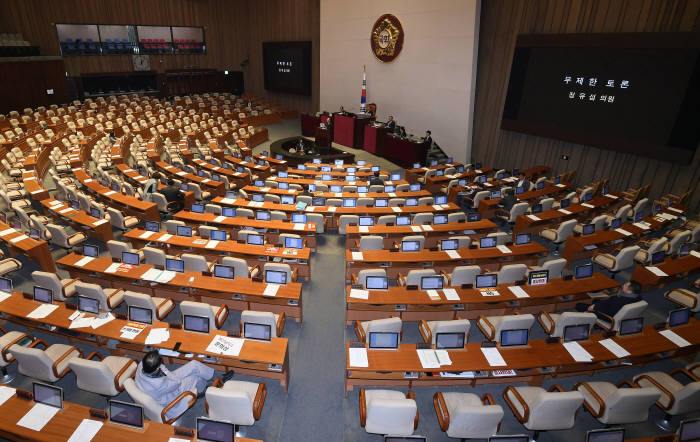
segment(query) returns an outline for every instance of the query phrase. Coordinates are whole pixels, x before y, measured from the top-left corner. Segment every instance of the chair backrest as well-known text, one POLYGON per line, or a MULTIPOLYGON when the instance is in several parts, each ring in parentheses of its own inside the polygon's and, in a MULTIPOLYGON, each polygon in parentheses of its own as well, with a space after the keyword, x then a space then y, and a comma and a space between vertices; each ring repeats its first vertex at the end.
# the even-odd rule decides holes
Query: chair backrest
POLYGON ((576 410, 580 407, 583 401, 583 396, 579 391, 563 392, 547 392, 543 390, 537 396, 529 406, 530 412, 529 418, 525 425, 528 429, 541 431, 567 429, 573 427, 575 419, 576 410))
POLYGON ((432 330, 431 328, 432 336, 432 340, 431 344, 435 346, 438 333, 465 333, 465 344, 466 342, 466 337, 468 337, 471 323, 466 319, 456 319, 454 320, 448 320, 436 321, 432 322, 432 330))
POLYGON ((69 365, 76 377, 76 382, 79 389, 106 396, 116 396, 120 392, 115 388, 114 375, 105 362, 74 357, 69 361, 69 365))
POLYGON ((458 235, 456 236, 449 236, 448 239, 453 240, 457 240, 458 242, 458 248, 466 248, 470 246, 471 244, 471 240, 470 236, 466 235, 458 235))
POLYGON ((255 421, 253 413, 253 402, 256 396, 250 394, 246 389, 226 388, 219 388, 211 387, 206 390, 205 396, 208 407, 208 417, 214 419, 225 420, 237 425, 253 425, 255 421))
POLYGON ((155 318, 157 311, 156 306, 151 296, 147 294, 143 293, 136 292, 130 291, 125 291, 124 296, 125 301, 128 306, 133 306, 148 309, 150 309, 152 313, 152 318, 155 318))
POLYGON ((402 322, 400 318, 396 317, 392 317, 388 318, 380 319, 368 321, 365 328, 365 334, 368 338, 370 332, 379 332, 400 333, 402 326, 402 322))
POLYGON ((595 225, 595 230, 598 231, 603 229, 607 220, 607 215, 601 215, 596 217, 590 222, 595 225))
POLYGON ((367 432, 373 433, 399 435, 409 435, 413 433, 414 421, 416 415, 417 407, 415 400, 406 398, 398 399, 394 399, 377 398, 370 400, 367 404, 367 418, 365 428, 367 432))
POLYGON ((674 237, 670 240, 667 252, 670 255, 677 254, 679 250, 681 245, 689 241, 691 235, 691 231, 682 231, 673 236, 674 237))
POLYGON ((50 223, 45 225, 51 234, 51 242, 65 248, 69 248, 70 246, 68 243, 68 236, 65 230, 62 226, 55 225, 55 224, 50 223))
POLYGON ((57 380, 53 372, 52 368, 54 361, 48 356, 44 350, 37 348, 31 348, 18 345, 12 347, 12 353, 18 361, 18 369, 20 373, 26 376, 44 381, 53 382, 57 380))
POLYGON ((128 394, 132 400, 144 408, 144 413, 147 419, 155 422, 162 423, 162 419, 161 414, 163 407, 149 395, 139 389, 134 380, 129 378, 124 381, 124 386, 128 394))
POLYGON ((487 198, 491 195, 490 191, 478 191, 474 197, 473 202, 473 208, 477 209, 481 200, 482 199, 487 198))
POLYGON ((573 230, 577 223, 576 219, 573 219, 562 222, 557 229, 557 242, 561 242, 564 241, 572 234, 573 230))
POLYGON ((488 232, 487 237, 492 237, 496 238, 496 244, 499 245, 504 245, 504 244, 512 239, 512 235, 505 232, 492 232, 494 233, 489 233, 488 232))
POLYGON ((666 249, 668 241, 665 237, 660 237, 652 242, 647 251, 647 261, 649 261, 652 255, 657 252, 666 249))
POLYGON ((675 401, 673 407, 668 411, 675 415, 684 414, 691 412, 696 412, 698 409, 698 405, 700 402, 700 381, 696 381, 685 385, 680 391, 674 393, 675 401))
POLYGON ((527 271, 527 266, 524 264, 510 264, 502 266, 498 273, 498 283, 513 283, 520 280, 524 279, 527 271))
POLYGON ((183 316, 186 315, 200 316, 209 318, 209 324, 210 330, 215 329, 215 319, 214 314, 210 305, 205 303, 192 301, 181 301, 180 304, 180 311, 183 316))
POLYGON ((62 285, 57 275, 57 274, 51 272, 35 271, 32 274, 32 278, 35 284, 42 287, 52 290, 54 300, 65 301, 65 297, 63 296, 63 292, 62 285))
POLYGON ((448 222, 450 223, 454 223, 462 221, 466 221, 466 214, 463 212, 454 212, 448 214, 448 222))
POLYGON ((647 198, 641 198, 635 205, 633 212, 633 219, 635 219, 637 214, 646 212, 648 209, 649 203, 649 199, 647 198))
MULTIPOLYGON (((495 325, 494 341, 500 342, 501 334, 501 330, 527 329, 531 328, 536 318, 531 314, 521 314, 519 315, 506 315, 499 317, 500 319, 495 325)), ((493 323, 493 318, 489 318, 493 323)))
POLYGON ((613 269, 616 271, 625 269, 630 267, 634 265, 634 258, 639 250, 640 250, 640 246, 629 246, 622 249, 615 257, 615 265, 613 269))
POLYGON ((647 302, 642 300, 637 302, 626 304, 613 316, 615 323, 613 331, 619 331, 620 324, 622 320, 634 318, 641 317, 648 304, 647 302))
POLYGON ((590 333, 591 328, 596 322, 597 316, 591 312, 562 312, 556 321, 554 329, 551 335, 553 337, 563 337, 565 327, 573 325, 579 325, 588 324, 590 333))
POLYGON ((516 221, 517 217, 518 216, 523 214, 528 210, 529 206, 527 202, 521 202, 513 205, 509 213, 509 217, 508 222, 512 223, 516 221))
POLYGON ((480 266, 476 265, 471 265, 469 266, 458 266, 453 269, 451 276, 451 280, 450 285, 452 286, 459 287, 464 284, 474 284, 477 275, 481 274, 481 270, 480 266))
POLYGON ((187 271, 201 272, 205 272, 209 271, 209 267, 207 262, 204 256, 194 254, 184 253, 180 256, 184 263, 184 269, 187 271))
POLYGON ((265 263, 263 269, 266 273, 268 270, 286 272, 286 279, 287 283, 292 283, 292 272, 291 268, 288 264, 280 263, 265 263))
POLYGON ((158 192, 154 192, 150 195, 152 200, 157 206, 159 211, 162 212, 167 212, 169 211, 167 206, 168 204, 167 200, 164 195, 158 192))
POLYGON ((545 198, 540 201, 540 203, 543 211, 546 211, 552 209, 554 202, 554 198, 545 198))
POLYGON ((319 233, 324 233, 325 231, 325 220, 323 215, 321 214, 307 213, 307 222, 310 223, 315 223, 316 227, 316 232, 319 233))
POLYGON ((271 312, 256 311, 250 310, 246 310, 241 313, 240 324, 241 322, 241 332, 243 332, 243 328, 244 324, 249 322, 258 324, 269 325, 271 330, 271 337, 277 337, 277 322, 273 313, 271 312))
POLYGON ((165 267, 166 260, 166 256, 165 252, 161 249, 146 246, 142 250, 144 254, 145 263, 149 265, 165 267))
POLYGON ((419 243, 419 250, 423 250, 425 243, 425 237, 422 235, 410 235, 402 238, 402 242, 405 241, 418 241, 419 243))
POLYGON ((236 217, 250 218, 254 218, 254 213, 251 209, 243 208, 237 208, 236 211, 236 217))
POLYGON ((109 311, 107 303, 107 298, 101 286, 96 284, 88 283, 81 281, 75 282, 75 286, 79 295, 91 298, 100 301, 99 309, 102 311, 109 311))
MULTIPOLYGON (((474 402, 464 401, 460 401, 456 403, 454 408, 449 409, 449 426, 446 432, 449 437, 460 438, 464 436, 471 438, 488 438, 496 433, 504 414, 503 408, 499 405, 483 405, 478 399, 474 402)), ((446 401, 449 396, 445 394, 446 401)))
POLYGON ((650 407, 660 398, 661 394, 656 388, 619 388, 613 393, 605 399, 605 411, 600 420, 606 424, 626 424, 647 421, 650 407))
POLYGON ((364 235, 360 237, 359 248, 361 250, 383 250, 383 237, 378 235, 364 235))
POLYGON ((367 269, 361 270, 358 274, 357 279, 358 277, 358 283, 362 285, 363 288, 366 288, 366 280, 368 276, 378 276, 383 277, 387 276, 385 269, 367 269))
POLYGON ((166 232, 172 235, 176 235, 177 233, 177 227, 179 226, 183 226, 187 225, 182 221, 176 220, 169 220, 165 221, 166 232))
POLYGON ((359 224, 359 216, 355 215, 340 215, 338 222, 338 232, 341 234, 346 234, 346 228, 349 223, 359 224))
POLYGON ((131 251, 131 247, 127 243, 120 241, 112 240, 108 240, 107 245, 108 249, 112 258, 121 259, 122 255, 122 252, 126 251, 127 252, 131 251))
POLYGON ((230 266, 234 268, 234 277, 247 278, 249 273, 249 269, 247 263, 244 259, 240 258, 232 257, 223 257, 221 263, 226 266, 230 266))
POLYGON ((618 210, 615 215, 615 218, 620 218, 623 223, 627 222, 629 211, 631 210, 631 206, 630 204, 626 204, 621 207, 618 210))
POLYGON ((566 265, 568 261, 564 258, 557 258, 559 259, 554 259, 546 261, 542 264, 543 269, 549 270, 549 279, 562 278, 562 272, 566 265))
POLYGON ((425 213, 420 213, 416 214, 413 218, 412 223, 416 225, 419 225, 427 223, 432 224, 433 222, 434 217, 433 213, 423 212, 425 213))
POLYGON ((406 285, 415 285, 420 286, 422 277, 427 276, 432 276, 436 275, 435 269, 416 269, 414 270, 410 270, 406 276, 406 285))

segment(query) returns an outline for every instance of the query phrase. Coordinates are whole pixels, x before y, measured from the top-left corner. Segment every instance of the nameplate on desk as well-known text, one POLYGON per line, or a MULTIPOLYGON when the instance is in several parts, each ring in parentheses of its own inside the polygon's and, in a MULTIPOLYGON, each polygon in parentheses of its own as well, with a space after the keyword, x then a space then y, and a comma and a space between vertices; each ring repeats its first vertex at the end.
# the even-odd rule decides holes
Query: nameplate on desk
POLYGON ((8 235, 8 234, 16 232, 17 231, 13 228, 9 228, 9 229, 4 230, 0 232, 0 237, 8 235))
POLYGON ((421 226, 413 225, 410 226, 410 227, 413 232, 422 232, 421 226))
POLYGON ((430 225, 423 225, 419 227, 421 227, 423 231, 432 231, 434 230, 432 226, 430 225))
POLYGON ((531 296, 520 286, 509 286, 508 288, 513 294, 517 298, 528 298, 531 296))
POLYGON ((596 207, 592 205, 587 203, 581 203, 581 206, 589 208, 594 208, 596 207))
POLYGON ((73 211, 73 209, 71 208, 64 208, 66 209, 59 210, 58 213, 63 214, 73 211))
POLYGON ((150 231, 146 231, 139 235, 139 239, 146 239, 153 235, 156 232, 150 231))
POLYGON ((686 347, 691 345, 691 343, 680 336, 671 330, 663 330, 658 333, 663 336, 672 342, 676 345, 680 347, 686 347))
POLYGON ((565 209, 559 209, 558 211, 563 214, 565 215, 569 215, 573 212, 571 212, 565 209))
POLYGON ((665 272, 657 267, 653 266, 646 266, 644 267, 655 275, 661 277, 665 277, 669 275, 665 273, 665 272))
POLYGON ((598 341, 603 346, 612 353, 618 358, 621 358, 629 356, 631 354, 620 345, 612 339, 609 338, 598 341))
POLYGON ((615 231, 625 236, 629 236, 633 235, 632 233, 623 229, 619 228, 618 227, 615 231))
MULTIPOLYGON (((668 207, 667 210, 674 211, 674 212, 682 214, 683 212, 683 211, 672 207, 668 207)), ((609 194, 608 196, 610 196, 609 194)))
POLYGON ((588 352, 576 341, 562 343, 564 347, 571 356, 576 362, 590 362, 593 360, 593 356, 588 352))
POLYGON ((497 249, 503 253, 512 253, 512 252, 509 248, 504 245, 499 245, 498 244, 497 249))
POLYGON ((82 267, 95 259, 94 257, 86 256, 83 257, 74 264, 74 266, 81 267, 82 267))
POLYGON ((455 250, 448 250, 444 252, 452 259, 461 259, 461 255, 455 250))
POLYGON ((506 366, 507 364, 500 353, 497 347, 480 347, 483 354, 490 366, 506 366))
POLYGON ((328 206, 328 212, 336 212, 337 208, 336 206, 328 206))
POLYGON ((529 214, 531 215, 526 215, 528 218, 534 221, 539 221, 542 219, 536 216, 537 215, 533 215, 529 214))
POLYGON ((159 239, 158 237, 158 241, 167 241, 172 238, 173 235, 169 234, 163 234, 159 239))
POLYGON ((16 237, 9 240, 9 242, 14 243, 16 243, 25 239, 29 238, 27 235, 23 234, 21 235, 16 237))
POLYGON ((105 219, 101 219, 93 223, 93 226, 98 226, 103 224, 109 222, 109 221, 105 219))
POLYGON ((399 213, 402 212, 402 208, 397 206, 392 206, 391 209, 395 212, 399 213))
POLYGON ((272 283, 268 284, 267 285, 262 295, 265 296, 276 296, 278 289, 279 291, 280 285, 278 284, 270 284, 272 283))
POLYGON ((230 204, 228 205, 235 203, 235 200, 234 200, 230 198, 223 198, 219 201, 223 204, 230 204))

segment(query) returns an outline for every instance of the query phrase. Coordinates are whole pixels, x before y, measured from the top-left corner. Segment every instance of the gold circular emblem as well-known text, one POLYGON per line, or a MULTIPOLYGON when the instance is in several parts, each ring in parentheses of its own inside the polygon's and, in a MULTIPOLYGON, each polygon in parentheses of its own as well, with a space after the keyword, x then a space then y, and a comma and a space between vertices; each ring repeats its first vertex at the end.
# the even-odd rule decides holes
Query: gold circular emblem
POLYGON ((372 29, 370 41, 371 49, 376 58, 383 62, 391 62, 399 55, 403 47, 404 33, 402 26, 398 18, 391 14, 384 14, 376 21, 372 29))

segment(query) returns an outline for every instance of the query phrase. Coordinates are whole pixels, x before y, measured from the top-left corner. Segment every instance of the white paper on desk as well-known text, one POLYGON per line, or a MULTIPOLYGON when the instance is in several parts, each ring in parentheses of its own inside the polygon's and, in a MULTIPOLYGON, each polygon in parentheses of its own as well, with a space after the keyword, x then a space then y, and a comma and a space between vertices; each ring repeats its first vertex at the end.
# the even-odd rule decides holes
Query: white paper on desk
POLYGON ((639 228, 643 230, 648 230, 649 228, 649 226, 640 222, 635 222, 637 223, 633 223, 634 226, 639 228))
POLYGON ((451 288, 442 289, 446 299, 452 301, 457 301, 461 300, 456 290, 452 288, 451 288))
POLYGON ((668 339, 675 344, 680 347, 686 347, 692 344, 671 330, 663 330, 658 333, 668 339))
POLYGON ((683 211, 672 207, 667 207, 667 210, 673 211, 677 213, 681 213, 682 215, 683 211))
POLYGON ((305 211, 310 212, 314 212, 315 210, 315 206, 307 206, 305 209, 305 211))
POLYGON ((201 181, 202 183, 206 183, 210 181, 210 179, 208 178, 206 178, 201 181))
POLYGON ((632 233, 623 229, 619 228, 618 228, 614 230, 619 233, 624 235, 625 236, 631 236, 632 234, 632 233))
POLYGON ((499 245, 498 244, 497 249, 503 253, 512 253, 512 252, 507 246, 503 245, 499 245))
POLYGON ((60 205, 64 204, 60 201, 58 200, 54 200, 49 203, 50 206, 60 205))
POLYGON ((218 245, 219 241, 217 240, 209 240, 205 246, 206 249, 214 249, 218 245))
POLYGON ((360 192, 358 194, 359 197, 366 197, 366 193, 360 192))
POLYGON ((452 259, 461 259, 461 256, 459 252, 455 250, 448 250, 444 252, 452 259))
POLYGON ((410 226, 410 227, 413 232, 422 232, 421 226, 413 225, 410 226))
POLYGON ((159 237, 158 241, 168 241, 171 237, 172 239, 172 235, 166 233, 159 237))
POLYGON ((24 234, 19 236, 18 236, 9 240, 9 242, 14 243, 16 243, 25 239, 30 238, 26 235, 24 234))
POLYGON ((678 217, 674 215, 667 213, 660 213, 656 216, 663 218, 665 220, 671 221, 677 219, 678 217))
POLYGON ((10 228, 5 230, 4 230, 0 232, 0 236, 5 236, 16 231, 14 228, 10 228))
POLYGON ((362 261, 363 259, 363 253, 360 251, 356 252, 351 252, 353 262, 354 261, 362 261))
POLYGON ((188 172, 180 171, 176 173, 176 175, 181 176, 183 176, 187 174, 187 173, 188 172))
POLYGON ((280 286, 279 284, 268 283, 263 293, 263 296, 276 296, 277 291, 279 290, 280 286))
POLYGON ((417 349, 416 351, 421 364, 422 368, 426 369, 435 368, 439 368, 440 364, 438 359, 435 353, 435 350, 429 349, 417 349))
POLYGON ((227 355, 228 356, 239 356, 241 350, 244 343, 244 339, 227 337, 225 336, 217 335, 210 343, 206 350, 211 353, 227 355))
POLYGON ((367 226, 359 226, 358 229, 359 232, 362 233, 368 233, 369 231, 369 227, 367 226))
POLYGON ((145 329, 145 325, 144 327, 133 327, 128 325, 124 325, 120 331, 121 333, 120 338, 132 340, 145 329))
POLYGON ((45 425, 49 422, 60 409, 56 407, 49 406, 41 403, 36 403, 17 423, 17 425, 23 427, 36 431, 41 431, 45 425))
POLYGON ((152 328, 149 333, 145 340, 145 345, 159 344, 168 340, 170 337, 169 329, 165 328, 152 328))
POLYGON ((569 342, 563 343, 564 348, 565 348, 576 362, 592 362, 593 356, 589 353, 576 341, 569 342))
POLYGON ((93 226, 98 226, 103 224, 109 222, 109 221, 105 219, 101 219, 93 223, 93 226))
POLYGON ((11 296, 11 293, 1 292, 0 293, 0 302, 1 302, 7 299, 11 296))
POLYGON ((94 318, 92 322, 91 326, 94 330, 105 324, 115 319, 115 318, 111 313, 107 313, 104 318, 94 318))
POLYGON ((350 290, 350 294, 349 296, 353 298, 363 299, 367 300, 369 296, 369 290, 357 289, 352 289, 350 290))
POLYGON ((349 348, 349 359, 348 364, 352 367, 369 367, 367 349, 363 347, 364 348, 349 348))
POLYGON ((614 355, 618 358, 622 358, 630 355, 630 353, 621 346, 618 343, 611 339, 605 339, 598 342, 602 345, 614 355))
POLYGON ((95 259, 94 257, 86 256, 82 258, 74 264, 75 266, 82 267, 95 259))
POLYGON ((446 366, 452 365, 452 362, 447 351, 447 350, 442 349, 440 350, 434 350, 440 366, 443 366, 448 365, 446 366))
POLYGON ((40 319, 45 318, 58 308, 58 305, 50 304, 42 304, 26 316, 27 318, 40 319))
POLYGON ((41 192, 45 190, 43 189, 39 189, 35 190, 29 193, 33 195, 34 194, 40 193, 41 192))
POLYGON ((697 258, 700 258, 700 252, 698 251, 691 251, 690 254, 691 255, 697 258))
POLYGON ((590 208, 594 208, 596 207, 592 205, 587 203, 582 203, 580 204, 584 207, 590 208))
POLYGON ((343 193, 342 195, 342 192, 335 192, 334 195, 336 197, 342 197, 343 193))
POLYGON ((430 225, 423 225, 419 227, 421 227, 423 231, 432 231, 434 230, 432 226, 430 225))
POLYGON ((338 209, 337 208, 336 206, 329 206, 327 210, 329 211, 327 212, 334 212, 338 209))
POLYGON ((431 289, 426 291, 431 300, 435 301, 439 301, 441 299, 439 294, 437 290, 431 289))
POLYGON ((645 268, 657 276, 662 277, 668 276, 665 272, 657 267, 653 266, 645 266, 645 268))
POLYGON ((559 209, 558 211, 563 214, 566 215, 570 215, 571 213, 571 212, 565 209, 559 209))
POLYGON ((156 280, 156 282, 161 283, 167 283, 171 281, 176 275, 176 272, 167 270, 163 270, 158 276, 156 280))
POLYGON ((156 232, 150 231, 146 231, 139 235, 139 239, 146 239, 148 238, 156 232))
POLYGON ((68 440, 68 442, 90 442, 103 426, 103 422, 89 419, 83 419, 79 426, 76 429, 68 440))
POLYGON ((397 212, 402 212, 402 211, 401 207, 396 206, 392 206, 391 208, 393 211, 399 213, 397 212))
POLYGON ((69 326, 69 329, 80 328, 84 328, 91 327, 95 318, 90 316, 85 316, 81 314, 80 316, 73 320, 69 326))
POLYGON ((554 186, 561 188, 562 188, 566 187, 566 185, 561 183, 559 183, 554 186))
POLYGON ((305 226, 305 223, 295 223, 294 226, 294 230, 299 231, 304 230, 305 226))
POLYGON ((158 277, 162 271, 158 269, 154 268, 148 270, 143 274, 141 275, 141 279, 145 280, 146 281, 155 281, 158 277))
POLYGON ((542 219, 540 218, 535 215, 529 214, 531 215, 526 215, 528 218, 534 221, 538 221, 542 219))
POLYGON ((507 365, 505 361, 499 351, 496 347, 482 347, 481 350, 488 362, 490 366, 505 366, 507 365))
POLYGON ((517 298, 528 298, 531 296, 520 286, 509 286, 508 288, 513 294, 517 298))
POLYGON ((493 184, 486 182, 485 182, 482 184, 486 187, 492 187, 493 185, 493 184))
POLYGON ((190 442, 190 439, 184 439, 172 437, 171 436, 168 440, 168 442, 190 442))
POLYGON ((433 210, 440 210, 443 208, 439 205, 433 204, 432 206, 433 210))
POLYGON ((117 269, 120 267, 121 263, 112 263, 103 271, 106 273, 116 273, 117 269))
POLYGON ((16 390, 13 388, 5 386, 0 386, 0 406, 3 404, 10 398, 15 395, 16 390))
POLYGON ((232 204, 236 201, 230 198, 223 198, 219 201, 223 204, 232 204))
POLYGON ((225 216, 218 216, 213 219, 213 222, 219 223, 224 221, 228 218, 225 216))
POLYGON ((111 190, 104 193, 105 196, 109 196, 116 193, 115 191, 111 190))

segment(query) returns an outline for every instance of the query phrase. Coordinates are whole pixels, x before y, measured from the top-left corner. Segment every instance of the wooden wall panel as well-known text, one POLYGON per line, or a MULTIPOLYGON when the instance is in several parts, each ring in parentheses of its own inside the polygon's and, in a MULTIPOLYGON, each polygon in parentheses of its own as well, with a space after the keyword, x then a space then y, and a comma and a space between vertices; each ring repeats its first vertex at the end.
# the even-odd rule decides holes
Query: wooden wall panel
POLYGON ((612 189, 624 189, 652 183, 651 196, 656 197, 671 192, 679 194, 690 188, 695 189, 690 207, 697 212, 700 207, 700 148, 691 164, 670 163, 593 147, 502 130, 500 125, 517 34, 544 33, 656 32, 700 32, 700 0, 489 0, 482 2, 476 94, 473 148, 472 156, 485 164, 508 168, 544 163, 552 166, 555 173, 577 168, 577 183, 582 184, 610 176, 612 189), (561 160, 563 154, 569 155, 569 161, 561 160))
POLYGON ((27 61, 20 58, 12 59, 18 61, 10 61, 0 58, 0 70, 3 76, 0 86, 0 113, 7 113, 12 110, 16 110, 22 113, 23 109, 28 107, 35 108, 41 105, 46 106, 59 102, 67 102, 69 98, 69 93, 65 77, 63 60, 57 57, 50 59, 38 59, 27 61), (46 92, 47 89, 54 89, 54 94, 49 96, 46 92))
POLYGON ((249 54, 250 64, 245 70, 246 74, 245 81, 247 92, 264 97, 268 97, 276 103, 289 108, 296 109, 302 112, 317 112, 319 107, 319 57, 320 27, 320 0, 253 0, 248 3, 249 13, 249 54), (312 93, 310 97, 297 95, 268 92, 264 90, 262 55, 262 43, 268 41, 294 41, 297 40, 312 40, 312 93))

